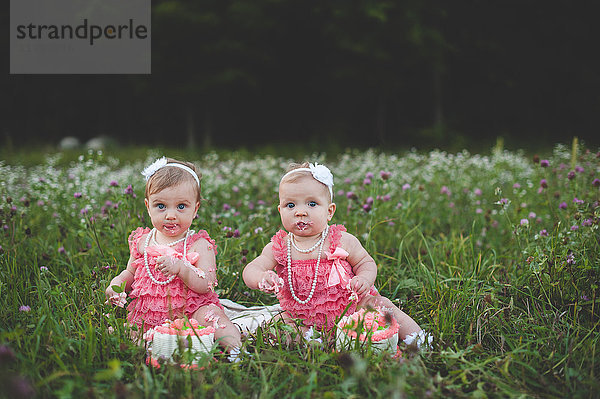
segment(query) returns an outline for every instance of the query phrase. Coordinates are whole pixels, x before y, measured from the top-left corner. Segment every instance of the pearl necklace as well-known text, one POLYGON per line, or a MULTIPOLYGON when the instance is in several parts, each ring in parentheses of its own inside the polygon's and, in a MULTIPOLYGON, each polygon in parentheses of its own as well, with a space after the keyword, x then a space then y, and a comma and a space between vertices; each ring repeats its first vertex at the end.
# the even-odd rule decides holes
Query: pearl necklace
MULTIPOLYGON (((144 258, 145 268, 148 275, 152 281, 156 284, 161 285, 165 285, 173 281, 176 275, 170 276, 167 280, 161 281, 157 280, 151 272, 149 265, 147 252, 146 248, 148 247, 151 237, 155 236, 156 230, 154 227, 150 232, 146 238, 145 242, 144 251, 144 258)), ((187 249, 187 240, 189 233, 189 229, 186 233, 184 238, 175 241, 171 243, 165 244, 168 246, 172 246, 183 240, 184 242, 184 251, 183 255, 185 260, 187 249)), ((153 238, 153 241, 156 242, 156 238, 153 238)))
POLYGON ((291 252, 291 246, 293 242, 293 235, 291 232, 287 242, 287 270, 288 282, 291 294, 293 298, 297 303, 301 304, 305 304, 309 302, 312 298, 314 294, 316 286, 319 266, 322 253, 323 245, 328 234, 329 226, 324 230, 321 238, 318 242, 319 248, 313 281, 312 281, 310 293, 305 300, 300 300, 296 295, 293 288, 292 281, 292 276, 291 263, 292 259, 291 252))
MULTIPOLYGON (((311 247, 307 249, 302 249, 297 246, 295 242, 295 239, 293 233, 290 233, 290 237, 291 243, 294 249, 301 253, 309 253, 311 252, 319 246, 323 241, 324 240, 327 233, 326 234, 324 230, 321 235, 320 239, 311 247)), ((327 225, 326 230, 329 229, 327 225)))
POLYGON ((168 247, 174 246, 180 242, 186 240, 188 235, 193 234, 193 230, 190 232, 189 228, 186 232, 186 234, 184 237, 169 243, 165 244, 159 244, 156 239, 156 229, 153 229, 154 234, 153 235, 151 239, 154 244, 159 245, 163 245, 170 246, 168 247))

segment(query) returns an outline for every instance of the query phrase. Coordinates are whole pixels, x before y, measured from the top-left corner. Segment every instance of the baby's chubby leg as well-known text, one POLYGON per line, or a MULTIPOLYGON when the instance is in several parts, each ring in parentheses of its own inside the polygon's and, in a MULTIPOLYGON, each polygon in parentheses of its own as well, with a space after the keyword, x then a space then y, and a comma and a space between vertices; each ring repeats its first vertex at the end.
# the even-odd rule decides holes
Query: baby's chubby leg
POLYGON ((216 322, 215 340, 219 340, 219 342, 228 352, 234 349, 239 349, 241 346, 241 336, 238 329, 229 319, 225 314, 223 310, 214 304, 212 304, 201 307, 191 316, 198 321, 201 325, 208 326, 214 326, 216 322))
POLYGON ((394 318, 395 318, 399 325, 398 337, 403 341, 409 334, 417 333, 423 329, 409 316, 392 303, 389 299, 380 295, 367 295, 361 299, 357 306, 357 309, 364 308, 375 308, 391 312, 394 318))

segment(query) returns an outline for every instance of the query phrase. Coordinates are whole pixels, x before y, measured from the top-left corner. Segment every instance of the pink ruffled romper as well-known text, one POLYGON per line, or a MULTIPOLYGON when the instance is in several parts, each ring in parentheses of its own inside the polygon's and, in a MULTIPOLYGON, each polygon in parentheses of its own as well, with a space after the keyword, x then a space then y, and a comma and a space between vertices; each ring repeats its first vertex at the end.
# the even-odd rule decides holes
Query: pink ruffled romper
MULTIPOLYGON (((272 249, 274 257, 278 264, 275 269, 279 277, 284 280, 284 284, 277 295, 281 306, 286 311, 294 318, 302 319, 305 326, 312 326, 319 330, 329 330, 333 328, 337 317, 341 316, 345 309, 350 304, 347 314, 353 313, 356 309, 356 301, 350 301, 351 292, 342 283, 329 285, 330 274, 337 272, 333 262, 337 262, 336 267, 342 267, 349 279, 355 275, 350 264, 343 258, 332 256, 339 245, 342 233, 347 230, 343 225, 330 225, 328 238, 330 243, 329 249, 324 248, 319 267, 315 291, 311 300, 305 304, 300 304, 292 297, 287 276, 287 245, 288 233, 281 229, 271 240, 273 244, 272 249)), ((303 300, 309 295, 314 275, 317 259, 299 260, 292 259, 292 281, 294 292, 299 299, 303 300)), ((369 294, 378 293, 373 286, 369 294)))
MULTIPOLYGON (((144 331, 163 323, 167 319, 172 319, 185 315, 191 317, 196 310, 205 305, 214 304, 220 307, 218 295, 212 291, 202 294, 189 289, 181 279, 177 277, 165 285, 159 285, 153 282, 146 271, 144 260, 144 255, 138 251, 138 243, 143 235, 149 233, 151 229, 140 227, 133 231, 128 238, 130 252, 134 260, 132 264, 135 269, 134 280, 130 296, 135 299, 128 305, 128 321, 132 324, 136 324, 141 328, 143 323, 144 331)), ((203 229, 188 237, 187 243, 188 251, 193 243, 200 239, 208 240, 216 255, 217 251, 215 243, 203 229)), ((155 279, 163 282, 167 278, 160 272, 155 270, 155 257, 148 256, 148 264, 155 279)), ((173 248, 182 254, 184 242, 179 242, 173 248)))

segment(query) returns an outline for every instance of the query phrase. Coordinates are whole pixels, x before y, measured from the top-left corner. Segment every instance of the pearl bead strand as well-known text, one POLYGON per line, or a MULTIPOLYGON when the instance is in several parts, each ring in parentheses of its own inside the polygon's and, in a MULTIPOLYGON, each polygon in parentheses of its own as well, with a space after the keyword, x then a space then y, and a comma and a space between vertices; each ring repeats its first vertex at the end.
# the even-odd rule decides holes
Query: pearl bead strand
POLYGON ((325 236, 322 232, 320 239, 311 247, 307 249, 302 249, 297 246, 295 242, 295 239, 293 233, 290 233, 290 235, 291 243, 294 249, 301 253, 309 253, 311 252, 319 246, 323 241, 325 237, 325 236))
POLYGON ((316 266, 315 267, 315 272, 311 287, 309 294, 305 300, 300 300, 296 295, 293 288, 292 281, 292 276, 291 263, 292 259, 291 252, 291 244, 294 236, 290 233, 290 237, 288 237, 287 244, 287 272, 288 282, 290 290, 291 295, 296 302, 300 304, 305 304, 309 302, 312 298, 314 294, 316 286, 317 280, 318 271, 322 254, 323 246, 329 230, 329 226, 328 225, 324 231, 323 231, 321 239, 318 241, 319 247, 316 266))

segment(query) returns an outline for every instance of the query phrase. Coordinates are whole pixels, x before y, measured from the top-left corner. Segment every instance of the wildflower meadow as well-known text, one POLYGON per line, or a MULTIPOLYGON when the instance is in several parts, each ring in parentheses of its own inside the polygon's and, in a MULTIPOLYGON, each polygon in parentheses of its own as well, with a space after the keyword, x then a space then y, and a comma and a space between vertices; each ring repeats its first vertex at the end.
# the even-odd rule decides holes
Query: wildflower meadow
POLYGON ((0 392, 7 397, 113 397, 144 398, 173 397, 313 397, 336 398, 361 397, 411 398, 434 397, 544 397, 593 398, 600 392, 600 293, 598 289, 600 273, 600 152, 575 143, 571 146, 557 145, 553 151, 533 157, 520 152, 496 149, 487 154, 410 151, 395 155, 374 151, 350 151, 337 155, 315 154, 299 159, 211 152, 191 159, 201 170, 203 202, 192 228, 207 230, 218 246, 218 296, 247 305, 276 303, 273 296, 246 288, 240 276, 245 263, 255 258, 280 226, 277 204, 277 183, 289 162, 307 160, 328 164, 335 177, 334 193, 337 210, 333 220, 358 237, 378 264, 377 288, 435 337, 431 348, 419 351, 401 344, 401 354, 372 352, 368 346, 351 352, 334 351, 334 345, 297 343, 292 328, 274 322, 243 338, 245 352, 239 363, 230 363, 217 349, 195 369, 165 365, 159 369, 145 364, 145 349, 133 343, 125 326, 126 310, 105 304, 104 290, 111 279, 124 268, 128 257, 127 237, 134 228, 150 224, 143 201, 144 181, 139 171, 162 153, 149 150, 144 159, 123 160, 101 152, 84 152, 77 160, 66 162, 58 152, 34 166, 0 163, 0 392))

